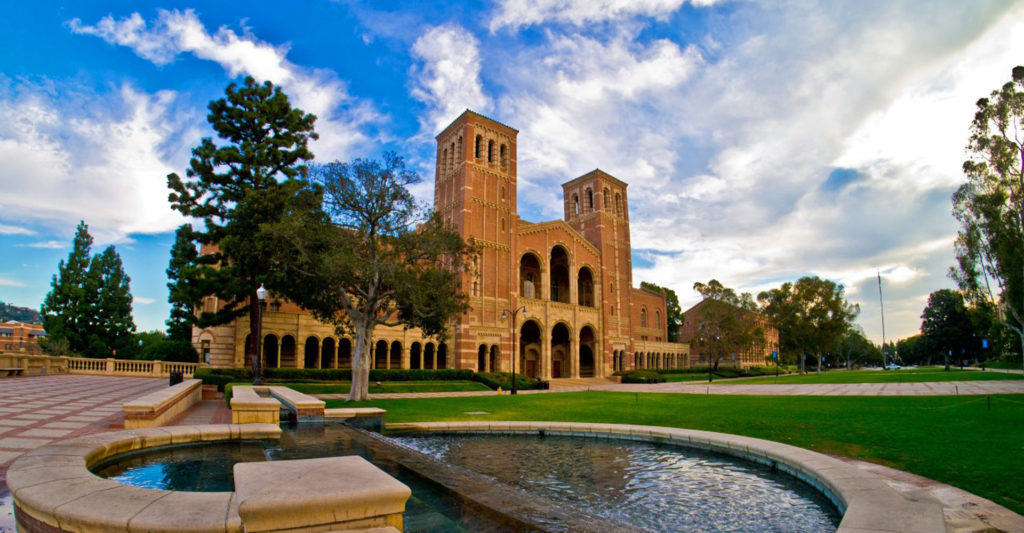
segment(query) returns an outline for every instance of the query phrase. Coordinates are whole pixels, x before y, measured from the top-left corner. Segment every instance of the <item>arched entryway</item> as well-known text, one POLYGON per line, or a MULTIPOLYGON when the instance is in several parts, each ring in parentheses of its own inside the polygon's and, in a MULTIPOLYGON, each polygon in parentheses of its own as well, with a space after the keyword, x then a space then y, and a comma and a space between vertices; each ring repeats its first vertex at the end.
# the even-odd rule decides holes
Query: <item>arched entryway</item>
POLYGON ((423 365, 424 369, 435 369, 435 345, 429 342, 425 345, 423 357, 424 360, 423 365))
POLYGON ((555 302, 570 303, 570 288, 569 259, 567 251, 564 247, 557 245, 552 248, 551 252, 549 273, 551 286, 550 295, 550 300, 555 302))
POLYGON ((440 343, 437 348, 436 361, 435 368, 439 369, 443 369, 447 368, 447 347, 446 343, 440 343))
POLYGON ((395 369, 400 369, 402 362, 402 344, 398 341, 392 341, 390 349, 389 364, 388 368, 395 369))
POLYGON ((335 359, 336 351, 335 340, 332 338, 324 338, 321 348, 320 361, 320 368, 336 368, 336 357, 335 359))
POLYGON ((276 368, 280 366, 279 363, 279 346, 278 339, 276 335, 271 334, 264 337, 263 351, 262 349, 264 367, 269 368, 276 368))
POLYGON ((317 365, 319 357, 319 340, 315 337, 310 336, 306 338, 304 349, 304 368, 317 368, 317 365))
POLYGON ((388 348, 388 343, 384 340, 380 340, 376 342, 374 352, 374 364, 372 368, 377 369, 385 369, 387 364, 388 348))
POLYGON ((569 329, 564 323, 558 323, 552 328, 551 337, 551 361, 550 376, 553 378, 563 378, 572 376, 571 357, 571 340, 569 329))
POLYGON ((580 330, 579 341, 579 377, 592 377, 596 376, 596 368, 595 355, 598 351, 597 348, 595 335, 593 329, 589 326, 585 326, 580 330))
POLYGON ((477 372, 484 372, 488 370, 486 368, 487 346, 482 344, 478 347, 477 366, 477 372))
POLYGON ((498 345, 493 345, 490 347, 489 370, 492 372, 496 372, 500 371, 500 349, 498 345))
POLYGON ((281 338, 280 355, 280 367, 285 368, 296 368, 296 341, 294 337, 290 335, 286 335, 281 338))
POLYGON ((587 267, 582 267, 579 271, 577 281, 577 292, 579 305, 591 307, 595 307, 594 280, 591 270, 587 267))
POLYGON ((420 342, 413 342, 410 348, 410 369, 422 369, 422 350, 420 342))
POLYGON ((338 354, 338 368, 348 369, 352 369, 352 344, 350 339, 346 338, 339 339, 338 354))
POLYGON ((520 349, 518 371, 530 377, 537 377, 539 372, 541 357, 541 331, 538 323, 532 320, 528 320, 520 329, 520 349))
POLYGON ((520 295, 525 298, 540 298, 542 293, 540 260, 535 254, 527 253, 521 257, 520 264, 520 295))

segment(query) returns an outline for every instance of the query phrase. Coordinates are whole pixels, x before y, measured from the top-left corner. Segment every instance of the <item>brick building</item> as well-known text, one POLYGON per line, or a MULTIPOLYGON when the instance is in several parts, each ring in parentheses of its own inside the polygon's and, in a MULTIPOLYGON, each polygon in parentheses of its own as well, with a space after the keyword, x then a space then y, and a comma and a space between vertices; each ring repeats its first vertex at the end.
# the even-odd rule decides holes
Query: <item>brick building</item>
MULTIPOLYGON (((749 320, 756 321, 762 328, 764 332, 763 338, 753 344, 748 348, 720 359, 719 365, 732 366, 739 368, 746 368, 754 366, 764 366, 770 362, 772 352, 779 350, 779 333, 777 329, 771 326, 763 315, 752 311, 741 311, 749 320)), ((680 332, 680 341, 688 343, 691 347, 690 354, 689 366, 707 366, 710 362, 707 348, 701 341, 700 328, 704 319, 702 310, 707 301, 706 298, 683 313, 684 322, 680 332)))
POLYGON ((42 325, 20 322, 12 320, 0 324, 0 352, 13 353, 23 351, 29 353, 42 353, 38 344, 38 340, 47 336, 42 325))
MULTIPOLYGON (((640 367, 667 368, 688 365, 689 345, 667 342, 666 302, 664 293, 633 288, 627 184, 597 169, 563 184, 564 219, 534 223, 519 219, 517 207, 516 129, 467 110, 437 136, 434 207, 463 237, 481 247, 473 272, 463 275, 462 286, 473 308, 459 317, 446 344, 422 336, 418 329, 378 328, 374 333, 374 368, 467 368, 482 371, 511 371, 514 334, 517 371, 543 379, 610 376, 614 371, 640 367)), ((321 323, 290 302, 271 301, 262 325, 267 366, 349 368, 353 340, 336 336, 331 326, 321 323)), ((244 318, 228 325, 193 331, 193 342, 214 366, 243 366, 249 324, 244 318)), ((211 312, 219 303, 212 297, 205 304, 211 312)))

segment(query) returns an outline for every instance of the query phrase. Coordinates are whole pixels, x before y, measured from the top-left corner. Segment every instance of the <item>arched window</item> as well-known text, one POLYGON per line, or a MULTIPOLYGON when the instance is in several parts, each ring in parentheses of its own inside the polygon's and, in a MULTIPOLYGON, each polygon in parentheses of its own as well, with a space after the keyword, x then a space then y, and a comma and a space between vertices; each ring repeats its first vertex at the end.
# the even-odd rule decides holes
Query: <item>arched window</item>
POLYGON ((454 170, 455 166, 456 156, 455 158, 456 150, 456 146, 453 141, 450 148, 451 150, 450 154, 448 171, 450 172, 454 170))
POLYGON ((611 198, 609 189, 606 187, 603 191, 603 209, 608 210, 611 206, 611 198))
POLYGON ((487 147, 487 159, 488 163, 494 163, 494 144, 495 144, 493 140, 488 140, 487 147))
POLYGON ((502 217, 501 220, 501 230, 503 233, 506 229, 506 222, 504 217, 502 217))
POLYGON ((475 135, 474 158, 479 159, 483 157, 483 140, 482 135, 475 135))
POLYGON ((642 308, 640 312, 640 327, 647 327, 647 314, 646 309, 642 308))
POLYGON ((576 216, 580 215, 580 204, 578 195, 573 195, 573 209, 572 214, 576 216))
POLYGON ((621 216, 623 215, 622 201, 620 193, 615 193, 615 207, 616 215, 621 216))
POLYGON ((455 152, 455 156, 456 164, 460 162, 464 159, 464 155, 463 140, 461 134, 457 139, 457 143, 455 152))
POLYGON ((594 198, 593 191, 588 188, 586 192, 587 198, 587 207, 589 211, 594 211, 594 198))
POLYGON ((655 316, 656 320, 655 323, 655 327, 659 329, 661 328, 661 317, 660 310, 656 310, 655 316))
POLYGON ((444 148, 442 154, 442 158, 439 164, 440 170, 442 174, 447 174, 447 162, 449 157, 447 148, 444 148))
POLYGON ((506 199, 506 190, 504 185, 502 185, 500 190, 501 194, 501 199, 504 200, 506 199))
POLYGON ((502 170, 505 170, 507 167, 507 153, 505 144, 501 144, 499 152, 500 164, 502 170))

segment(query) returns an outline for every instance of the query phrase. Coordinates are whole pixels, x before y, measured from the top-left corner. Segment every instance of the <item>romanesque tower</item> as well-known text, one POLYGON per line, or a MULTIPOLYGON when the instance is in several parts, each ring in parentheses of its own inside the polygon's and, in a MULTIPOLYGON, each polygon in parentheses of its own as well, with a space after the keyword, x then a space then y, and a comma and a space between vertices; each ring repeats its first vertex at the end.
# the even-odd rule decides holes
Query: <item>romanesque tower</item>
POLYGON ((632 277, 628 206, 626 190, 627 184, 596 168, 589 173, 563 184, 564 208, 564 220, 600 250, 601 258, 601 270, 599 278, 603 284, 601 288, 603 324, 602 355, 610 366, 613 351, 630 350, 632 306, 632 277))
POLYGON ((499 369, 501 359, 499 353, 487 354, 480 363, 477 345, 481 343, 500 347, 506 354, 511 353, 510 327, 501 318, 503 310, 515 308, 515 260, 517 216, 516 205, 516 144, 517 130, 468 110, 437 135, 437 157, 434 206, 444 219, 452 224, 464 239, 476 245, 480 251, 474 262, 473 272, 463 278, 463 289, 470 298, 472 310, 460 317, 458 326, 453 332, 452 351, 459 368, 499 369))

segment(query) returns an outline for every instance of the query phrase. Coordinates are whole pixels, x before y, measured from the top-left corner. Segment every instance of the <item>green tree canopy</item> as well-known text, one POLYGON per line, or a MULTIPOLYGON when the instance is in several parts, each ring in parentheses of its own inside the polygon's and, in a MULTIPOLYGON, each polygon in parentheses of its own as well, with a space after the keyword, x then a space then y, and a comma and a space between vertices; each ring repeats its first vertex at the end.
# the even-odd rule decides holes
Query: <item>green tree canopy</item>
POLYGON ((323 189, 325 214, 299 210, 278 227, 280 254, 302 259, 275 273, 288 288, 287 296, 312 312, 319 319, 334 324, 339 332, 354 332, 353 379, 349 400, 366 400, 369 370, 372 362, 372 335, 375 325, 419 327, 425 335, 445 336, 450 319, 469 307, 460 282, 471 248, 435 214, 418 205, 407 188, 420 180, 419 176, 406 168, 403 159, 392 153, 386 153, 382 161, 358 159, 350 163, 335 162, 317 167, 314 176, 323 189))
POLYGON ((643 281, 640 287, 650 289, 656 291, 663 291, 666 295, 666 312, 667 340, 670 342, 678 342, 679 336, 679 332, 682 326, 684 318, 682 310, 677 295, 674 290, 654 284, 649 282, 643 281))
POLYGON ((867 338, 862 330, 858 327, 850 327, 846 333, 840 340, 834 352, 839 362, 848 369, 852 369, 856 365, 870 362, 873 363, 882 361, 882 355, 880 347, 876 345, 867 338))
POLYGON ((821 356, 837 344, 846 333, 859 311, 859 306, 846 302, 843 286, 830 280, 824 280, 816 276, 807 276, 799 279, 796 283, 786 282, 781 287, 762 292, 758 295, 763 311, 779 331, 781 349, 786 353, 797 355, 802 372, 806 370, 804 354, 814 356, 820 370, 821 356))
POLYGON ((1012 69, 1012 79, 988 97, 978 100, 967 146, 969 159, 962 164, 966 180, 953 195, 953 213, 961 225, 955 244, 957 264, 949 273, 972 301, 986 301, 998 308, 1001 322, 1018 334, 1021 350, 1024 354, 1024 65, 1012 69))
POLYGON ((132 300, 129 277, 125 274, 120 257, 113 246, 107 247, 102 253, 90 256, 93 240, 84 221, 78 225, 68 259, 60 262, 51 283, 51 289, 42 304, 43 324, 52 342, 57 342, 62 348, 66 340, 66 350, 94 357, 109 357, 116 354, 130 358, 135 347, 132 337, 135 327, 132 317, 132 300))
MULTIPOLYGON (((307 147, 309 140, 318 138, 314 129, 315 116, 292 107, 286 95, 270 82, 259 84, 250 76, 241 87, 233 83, 226 88, 226 97, 211 102, 207 119, 223 143, 217 144, 207 137, 193 150, 186 180, 175 173, 168 175, 169 200, 173 208, 187 216, 203 220, 204 230, 192 232, 192 238, 207 247, 193 268, 181 268, 181 283, 191 284, 195 290, 218 297, 224 303, 213 313, 203 313, 198 319, 201 326, 223 324, 248 313, 251 332, 257 331, 259 324, 257 289, 264 283, 274 290, 271 271, 281 266, 273 262, 290 259, 275 253, 273 240, 267 233, 266 227, 279 221, 298 205, 314 205, 318 194, 307 186, 308 161, 314 157, 307 147)), ((261 373, 260 342, 250 342, 246 349, 253 362, 254 379, 259 381, 261 373)), ((182 304, 188 304, 194 293, 182 298, 182 304)))
POLYGON ((199 256, 191 226, 187 224, 178 227, 175 236, 175 241, 171 249, 169 264, 166 272, 168 279, 168 299, 170 306, 169 318, 166 322, 168 337, 174 340, 190 341, 192 327, 197 321, 195 310, 205 296, 211 293, 213 288, 204 286, 203 279, 196 270, 200 268, 199 256))
POLYGON ((721 360, 735 354, 751 349, 764 340, 764 330, 761 319, 757 315, 757 307, 750 293, 737 294, 733 289, 725 287, 717 280, 713 279, 706 283, 696 282, 692 288, 703 296, 700 308, 697 343, 709 356, 709 365, 716 370, 721 360))

